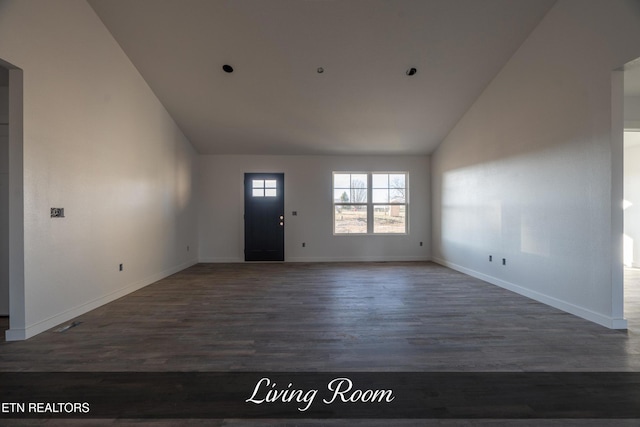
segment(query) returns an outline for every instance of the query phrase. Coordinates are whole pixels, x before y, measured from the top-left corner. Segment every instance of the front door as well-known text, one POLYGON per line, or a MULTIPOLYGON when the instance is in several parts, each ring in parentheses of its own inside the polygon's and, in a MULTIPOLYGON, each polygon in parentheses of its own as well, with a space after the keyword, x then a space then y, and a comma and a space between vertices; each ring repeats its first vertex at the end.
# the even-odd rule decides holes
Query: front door
POLYGON ((245 261, 284 261, 284 173, 246 173, 244 185, 245 189, 245 261))

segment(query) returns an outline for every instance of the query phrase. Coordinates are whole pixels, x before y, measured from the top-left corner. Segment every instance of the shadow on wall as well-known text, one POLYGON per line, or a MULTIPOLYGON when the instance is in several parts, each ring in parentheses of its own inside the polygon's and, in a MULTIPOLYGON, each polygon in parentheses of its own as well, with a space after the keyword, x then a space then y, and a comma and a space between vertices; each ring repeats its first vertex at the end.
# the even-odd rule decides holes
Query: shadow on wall
POLYGON ((433 213, 433 246, 434 259, 498 285, 610 327, 615 327, 606 310, 605 296, 612 290, 596 289, 599 284, 611 282, 611 270, 602 268, 603 260, 610 259, 610 236, 605 233, 611 208, 609 203, 603 203, 611 173, 605 151, 591 140, 575 138, 565 143, 526 150, 496 159, 443 171, 440 176, 434 175, 434 207, 440 206, 433 213), (594 293, 601 293, 595 304, 591 298, 594 293))
POLYGON ((518 86, 521 82, 509 82, 492 88, 491 97, 498 99, 526 99, 526 102, 506 106, 494 101, 474 106, 433 156, 433 207, 440 205, 440 212, 434 211, 434 250, 446 259, 454 253, 447 250, 447 241, 456 242, 469 248, 481 250, 483 261, 488 247, 497 252, 521 253, 549 257, 556 251, 564 252, 568 242, 583 234, 578 225, 590 203, 590 192, 610 179, 610 171, 602 168, 608 158, 602 147, 603 141, 609 142, 609 135, 600 140, 594 140, 590 126, 585 126, 584 120, 590 116, 594 101, 578 82, 564 81, 563 91, 567 96, 558 97, 556 85, 537 83, 535 92, 518 86), (497 120, 505 115, 505 109, 509 110, 507 120, 497 120), (560 240, 561 245, 554 245, 554 240, 560 240))
POLYGON ((640 8, 637 2, 589 2, 587 6, 562 0, 554 6, 447 137, 432 157, 433 257, 483 276, 490 281, 611 328, 627 327, 622 315, 622 287, 614 264, 622 255, 622 206, 612 206, 612 197, 622 202, 621 172, 622 150, 622 127, 617 125, 622 108, 622 74, 615 70, 639 54, 640 8), (507 260, 505 266, 487 261, 490 254, 507 260))
POLYGON ((593 177, 571 153, 576 143, 570 143, 560 146, 541 148, 536 152, 525 152, 518 155, 445 171, 442 175, 440 185, 436 190, 441 201, 441 222, 440 227, 444 240, 468 246, 477 249, 494 248, 499 251, 519 252, 544 257, 552 256, 555 240, 569 239, 573 233, 581 234, 578 217, 585 217, 581 207, 588 205, 589 195, 585 187, 593 177), (558 187, 559 183, 576 190, 564 192, 550 191, 558 187), (566 221, 569 215, 575 215, 574 220, 566 221), (572 213, 566 213, 567 206, 572 209, 572 213))

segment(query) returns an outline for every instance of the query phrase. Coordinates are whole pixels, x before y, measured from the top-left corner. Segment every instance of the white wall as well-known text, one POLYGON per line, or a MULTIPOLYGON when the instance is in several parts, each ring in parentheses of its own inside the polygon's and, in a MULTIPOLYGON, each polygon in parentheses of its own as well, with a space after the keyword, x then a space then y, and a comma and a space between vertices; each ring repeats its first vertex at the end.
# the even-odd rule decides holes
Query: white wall
POLYGON ((625 128, 640 129, 640 96, 626 96, 624 99, 624 116, 625 128))
MULTIPOLYGON (((631 205, 626 208, 624 212, 624 234, 625 266, 640 267, 640 143, 640 132, 634 132, 625 132, 624 165, 624 198, 631 205)), ((640 96, 626 96, 624 99, 624 117, 625 129, 629 129, 640 130, 640 96)))
POLYGON ((630 145, 624 149, 624 198, 630 205, 625 209, 624 214, 625 254, 625 265, 640 268, 640 133, 636 132, 625 132, 625 143, 630 145))
POLYGON ((640 3, 631 1, 560 0, 552 9, 432 156, 433 258, 441 263, 610 327, 625 328, 626 322, 621 318, 622 296, 613 270, 622 263, 614 249, 618 234, 621 254, 622 233, 611 225, 621 209, 621 200, 612 201, 612 188, 617 187, 617 171, 612 169, 613 156, 623 141, 612 141, 612 71, 640 55, 640 3), (507 258, 506 267, 498 261, 507 258), (494 262, 488 262, 489 255, 494 255, 494 262))
POLYGON ((199 253, 201 262, 244 262, 244 225, 243 221, 244 203, 243 181, 245 172, 285 172, 285 261, 354 261, 377 260, 426 260, 430 258, 429 247, 430 235, 429 222, 429 159, 425 156, 402 157, 262 156, 222 156, 201 156, 199 167, 200 178, 199 253), (334 236, 332 225, 332 171, 408 171, 410 178, 410 234, 401 236, 334 236), (298 216, 292 216, 292 211, 297 211, 298 216), (420 247, 421 240, 425 245, 420 247))
POLYGON ((24 79, 24 307, 11 307, 11 327, 6 339, 24 339, 188 266, 196 261, 196 213, 194 201, 196 154, 189 143, 90 7, 83 0, 33 0, 5 1, 0 2, 0 58, 23 69, 24 79), (64 207, 66 219, 51 219, 50 207, 64 207), (117 271, 120 263, 124 263, 124 272, 117 271))

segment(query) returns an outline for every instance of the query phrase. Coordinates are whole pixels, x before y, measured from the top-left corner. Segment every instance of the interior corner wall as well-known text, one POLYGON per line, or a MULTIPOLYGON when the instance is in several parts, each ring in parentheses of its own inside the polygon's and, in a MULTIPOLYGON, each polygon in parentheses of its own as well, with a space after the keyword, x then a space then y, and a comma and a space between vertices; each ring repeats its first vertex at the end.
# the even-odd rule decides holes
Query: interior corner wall
POLYGON ((24 307, 11 307, 11 312, 24 310, 24 321, 11 315, 7 339, 25 339, 197 262, 196 239, 195 172, 198 155, 88 4, 81 0, 5 0, 0 3, 0 58, 23 69, 24 235, 24 307), (51 207, 64 208, 65 218, 50 218, 51 207))
POLYGON ((202 155, 199 161, 199 253, 201 262, 244 262, 244 256, 244 173, 255 172, 281 172, 285 177, 285 261, 387 261, 398 260, 413 261, 430 259, 430 214, 429 203, 430 181, 428 156, 264 156, 202 155), (409 171, 409 235, 333 236, 333 207, 332 176, 333 171, 409 171))
POLYGON ((612 206, 621 205, 621 200, 612 201, 612 175, 612 103, 612 71, 640 55, 640 3, 631 1, 559 0, 438 148, 432 157, 432 251, 434 260, 608 327, 625 327, 626 321, 615 314, 623 299, 614 301, 612 234, 622 231, 612 229, 612 206))

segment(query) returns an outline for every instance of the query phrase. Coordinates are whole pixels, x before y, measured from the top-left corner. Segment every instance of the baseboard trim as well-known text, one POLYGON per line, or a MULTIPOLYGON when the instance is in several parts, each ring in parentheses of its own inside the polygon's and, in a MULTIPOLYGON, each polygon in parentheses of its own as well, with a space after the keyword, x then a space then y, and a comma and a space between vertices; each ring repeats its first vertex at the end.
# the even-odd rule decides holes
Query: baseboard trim
POLYGON ((396 256, 398 257, 390 256, 366 256, 362 257, 291 257, 285 261, 294 263, 301 262, 374 262, 425 262, 430 260, 430 257, 412 256, 396 256))
MULTIPOLYGON (((378 257, 374 256, 372 257, 366 256, 368 257, 292 257, 286 258, 284 262, 298 263, 299 262, 370 262, 423 262, 430 261, 430 257, 418 257, 414 256, 406 257, 401 256, 397 257, 382 256, 378 257)), ((243 263, 246 261, 241 258, 202 258, 198 261, 201 263, 243 263)))
POLYGON ((12 328, 4 332, 6 341, 14 341, 25 340, 88 312, 142 288, 191 266, 196 264, 197 260, 191 260, 179 265, 152 275, 105 295, 40 321, 28 326, 24 329, 18 329, 12 328))
POLYGON ((25 329, 10 329, 5 331, 5 340, 8 341, 17 341, 24 340, 27 338, 26 331, 25 329))
POLYGON ((228 257, 230 258, 201 258, 199 259, 199 263, 241 263, 245 262, 243 258, 234 258, 228 257))
POLYGON ((431 260, 436 263, 503 288, 511 291, 558 309, 611 329, 627 329, 627 320, 623 318, 616 318, 608 317, 590 310, 556 298, 529 289, 476 271, 445 260, 440 258, 435 257, 431 260))

